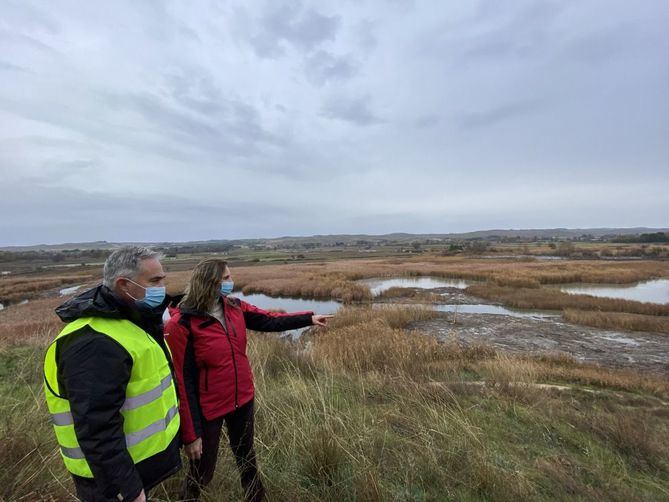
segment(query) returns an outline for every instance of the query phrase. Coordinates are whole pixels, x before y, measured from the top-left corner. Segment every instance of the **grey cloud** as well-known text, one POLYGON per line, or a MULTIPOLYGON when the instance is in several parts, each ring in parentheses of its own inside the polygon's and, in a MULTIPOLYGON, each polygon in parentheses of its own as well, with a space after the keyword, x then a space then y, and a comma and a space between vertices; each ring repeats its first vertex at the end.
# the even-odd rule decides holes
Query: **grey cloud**
POLYGON ((178 29, 179 33, 192 40, 200 43, 203 41, 202 40, 196 31, 192 29, 184 24, 181 24, 178 29))
MULTIPOLYGON (((173 74, 166 77, 168 97, 180 107, 198 115, 197 119, 181 114, 174 120, 167 120, 181 129, 182 125, 193 130, 198 138, 206 139, 207 135, 213 135, 220 146, 230 142, 239 145, 255 146, 261 143, 272 144, 276 145, 282 143, 281 139, 263 128, 258 110, 249 104, 225 96, 209 74, 203 71, 192 71, 188 73, 173 74), (221 140, 219 135, 224 135, 225 139, 221 140)), ((151 106, 150 116, 156 111, 155 106, 151 106)), ((169 107, 167 103, 163 103, 162 108, 169 107)))
POLYGON ((6 41, 13 41, 45 53, 52 55, 59 54, 59 53, 56 49, 37 38, 23 33, 20 33, 7 30, 0 30, 0 39, 4 39, 6 41))
POLYGON ((564 3, 559 3, 555 1, 534 1, 519 10, 509 18, 505 17, 509 10, 504 8, 496 1, 494 7, 491 2, 482 2, 477 18, 478 23, 497 24, 494 28, 488 30, 482 34, 470 38, 470 47, 463 52, 464 59, 477 58, 493 59, 503 57, 524 57, 542 54, 551 38, 551 34, 554 24, 566 7, 564 3))
MULTIPOLYGON (((212 152, 231 155, 249 156, 254 154, 256 146, 261 143, 276 143, 278 139, 263 129, 259 122, 259 117, 256 111, 248 105, 230 100, 217 102, 210 112, 201 108, 202 101, 195 103, 195 110, 202 112, 200 116, 183 111, 154 95, 147 93, 138 94, 110 96, 110 104, 115 103, 140 114, 149 125, 160 130, 161 134, 181 145, 212 152)), ((185 100, 189 106, 194 104, 191 100, 185 100)))
POLYGON ((449 230, 548 222, 563 226, 583 222, 589 225, 662 223, 669 211, 661 190, 667 183, 669 97, 665 59, 669 43, 666 1, 586 0, 557 1, 527 0, 393 4, 385 0, 325 3, 303 0, 259 0, 245 3, 117 0, 101 8, 92 2, 61 2, 57 8, 40 0, 0 1, 0 178, 0 207, 7 218, 0 220, 0 240, 6 243, 71 240, 164 240, 331 232, 449 230), (508 179, 508 165, 514 165, 520 184, 508 179), (495 188, 481 196, 480 178, 495 188), (444 186, 458 188, 444 198, 444 186), (224 199, 220 192, 235 187, 224 199), (93 187, 98 193, 78 192, 93 187))
MULTIPOLYGON (((89 141, 97 141, 104 144, 123 146, 134 151, 161 156, 178 160, 186 160, 190 157, 177 145, 164 142, 152 135, 144 128, 126 126, 117 126, 95 119, 91 116, 83 116, 72 114, 65 104, 52 103, 49 108, 40 103, 18 103, 0 98, 0 109, 24 118, 80 134, 89 141)), ((120 99, 107 96, 106 98, 98 97, 102 101, 106 101, 106 105, 113 107, 119 105, 120 99)))
POLYGON ((418 128, 424 129, 425 128, 429 128, 433 127, 437 125, 441 122, 441 116, 434 114, 426 114, 428 115, 423 115, 416 119, 415 124, 418 128))
POLYGON ((206 116, 216 116, 225 112, 225 105, 226 101, 222 94, 221 90, 217 87, 209 75, 192 71, 186 72, 182 72, 169 74, 164 77, 168 97, 177 102, 184 107, 199 114, 206 116))
POLYGON ((643 27, 637 26, 630 23, 624 24, 619 24, 610 28, 587 34, 577 39, 570 44, 567 49, 569 56, 584 63, 594 65, 608 62, 616 58, 621 54, 634 48, 639 52, 644 52, 644 46, 643 27))
POLYGON ((11 63, 3 61, 0 61, 0 71, 9 71, 27 73, 34 73, 33 71, 29 69, 22 66, 15 65, 11 63))
POLYGON ((333 81, 340 81, 349 79, 356 74, 357 68, 350 58, 345 56, 337 56, 325 51, 320 50, 307 57, 305 64, 305 71, 308 79, 313 83, 317 85, 321 85, 333 81))
POLYGON ((69 139, 65 139, 36 135, 29 135, 18 138, 4 139, 0 139, 0 152, 5 151, 10 151, 19 148, 35 149, 45 151, 62 148, 72 151, 84 149, 88 144, 84 141, 77 141, 69 139))
POLYGON ((28 96, 22 103, 0 97, 0 108, 23 117, 77 132, 88 138, 123 145, 131 149, 179 160, 186 160, 195 156, 222 158, 234 156, 247 157, 256 155, 258 147, 263 145, 280 146, 284 140, 264 129, 257 109, 243 102, 226 97, 207 76, 192 71, 188 74, 173 75, 166 79, 166 86, 163 93, 141 92, 130 93, 95 91, 84 100, 90 107, 78 113, 72 113, 67 100, 55 101, 47 105, 28 96), (108 117, 121 116, 126 111, 141 119, 122 127, 100 120, 98 116, 108 117))
POLYGON ((85 174, 85 171, 100 165, 98 161, 87 159, 83 159, 65 160, 67 161, 52 159, 48 159, 43 162, 45 167, 57 171, 59 175, 68 174, 79 174, 77 175, 85 174))
POLYGON ((368 96, 352 97, 338 97, 329 99, 325 104, 322 110, 322 115, 328 118, 340 120, 361 126, 368 126, 377 124, 384 121, 374 114, 371 108, 371 100, 368 96))
POLYGON ((540 104, 536 102, 518 102, 514 103, 510 103, 481 112, 472 112, 464 114, 460 117, 459 122, 462 127, 469 129, 490 126, 520 116, 530 114, 535 112, 540 108, 540 104))
POLYGON ((55 34, 59 32, 61 28, 59 23, 42 8, 37 8, 28 1, 20 0, 22 1, 13 1, 5 2, 4 8, 6 13, 13 19, 14 23, 19 25, 25 29, 44 31, 51 34, 55 34))
POLYGON ((260 202, 244 206, 222 203, 217 200, 195 201, 173 194, 168 197, 113 194, 43 185, 31 179, 31 190, 22 189, 22 183, 4 183, 0 190, 0 213, 7 215, 14 214, 17 207, 23 208, 20 217, 0 219, 0 235, 4 235, 1 244, 8 245, 27 243, 69 242, 101 240, 120 241, 165 241, 246 237, 254 237, 256 232, 265 231, 268 226, 296 220, 303 214, 302 210, 269 203, 260 202), (219 224, 211 225, 212 219, 226 222, 223 226, 219 224))
POLYGON ((360 47, 364 50, 368 52, 375 48, 378 44, 378 41, 374 32, 374 23, 370 20, 366 20, 359 22, 355 29, 357 41, 360 47))
POLYGON ((307 52, 314 50, 325 41, 334 39, 340 24, 340 19, 336 16, 325 16, 312 9, 303 10, 300 3, 292 3, 278 6, 262 16, 260 23, 260 29, 252 37, 250 41, 257 55, 264 58, 275 58, 283 54, 282 43, 287 43, 307 52))

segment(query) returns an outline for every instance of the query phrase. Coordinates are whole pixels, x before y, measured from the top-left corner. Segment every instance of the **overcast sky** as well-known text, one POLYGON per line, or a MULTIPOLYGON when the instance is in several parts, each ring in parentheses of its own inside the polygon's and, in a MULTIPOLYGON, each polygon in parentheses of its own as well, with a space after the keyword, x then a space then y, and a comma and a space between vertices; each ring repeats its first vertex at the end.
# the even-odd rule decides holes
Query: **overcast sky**
POLYGON ((1 1, 0 8, 0 245, 92 241, 173 241, 340 233, 447 232, 495 228, 669 226, 669 0, 491 0, 262 2, 64 1, 1 1))

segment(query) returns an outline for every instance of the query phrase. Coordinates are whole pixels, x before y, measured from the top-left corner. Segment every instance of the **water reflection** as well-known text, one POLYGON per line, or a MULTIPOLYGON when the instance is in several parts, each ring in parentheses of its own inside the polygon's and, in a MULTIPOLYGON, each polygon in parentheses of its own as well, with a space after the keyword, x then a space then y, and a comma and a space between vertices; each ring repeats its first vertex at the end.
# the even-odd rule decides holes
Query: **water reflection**
POLYGON ((75 292, 83 286, 80 285, 75 285, 77 286, 73 286, 61 289, 59 292, 60 296, 63 296, 71 294, 75 292))
POLYGON ((470 281, 459 279, 448 279, 429 277, 418 277, 416 278, 376 278, 363 280, 359 282, 368 286, 373 296, 377 296, 382 292, 394 287, 430 289, 445 287, 464 289, 473 283, 470 281))
POLYGON ((314 300, 294 298, 273 297, 263 294, 253 294, 245 295, 240 292, 234 292, 232 296, 265 310, 283 310, 287 312, 306 311, 312 311, 316 314, 328 314, 336 311, 342 306, 339 302, 332 300, 314 300))
POLYGON ((567 285, 560 286, 561 291, 572 294, 582 294, 600 297, 616 298, 630 300, 663 304, 669 302, 669 279, 659 279, 650 281, 642 282, 632 285, 596 284, 589 284, 567 285))
POLYGON ((444 305, 436 305, 432 306, 432 309, 443 312, 453 312, 471 314, 490 314, 505 315, 515 317, 538 318, 543 318, 556 317, 558 314, 538 311, 526 311, 514 309, 510 309, 505 307, 495 305, 475 304, 468 304, 460 305, 446 304, 444 305))

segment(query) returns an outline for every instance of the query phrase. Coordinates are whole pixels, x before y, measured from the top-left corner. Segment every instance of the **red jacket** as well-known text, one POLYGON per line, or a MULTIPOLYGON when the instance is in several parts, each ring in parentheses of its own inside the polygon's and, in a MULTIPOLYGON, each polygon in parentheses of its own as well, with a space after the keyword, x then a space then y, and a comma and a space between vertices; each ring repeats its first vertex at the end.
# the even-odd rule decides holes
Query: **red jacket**
POLYGON ((180 402, 179 409, 181 420, 182 439, 186 445, 201 436, 201 419, 212 420, 228 413, 249 402, 255 396, 251 367, 246 353, 247 339, 246 328, 258 331, 283 331, 311 325, 313 312, 301 312, 286 314, 268 312, 238 299, 230 297, 222 297, 225 326, 214 317, 206 313, 179 308, 170 309, 171 317, 165 328, 165 337, 172 354, 180 402))

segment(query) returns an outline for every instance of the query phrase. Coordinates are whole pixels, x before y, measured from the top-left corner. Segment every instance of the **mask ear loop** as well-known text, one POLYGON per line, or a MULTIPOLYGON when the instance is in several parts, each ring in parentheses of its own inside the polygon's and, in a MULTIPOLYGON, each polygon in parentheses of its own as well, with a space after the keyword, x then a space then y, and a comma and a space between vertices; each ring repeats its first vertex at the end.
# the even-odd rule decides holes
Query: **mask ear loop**
MULTIPOLYGON (((124 277, 124 279, 125 279, 131 282, 146 291, 147 288, 144 287, 132 280, 132 279, 124 277)), ((132 295, 127 291, 125 291, 126 294, 135 301, 140 301, 132 295)))

